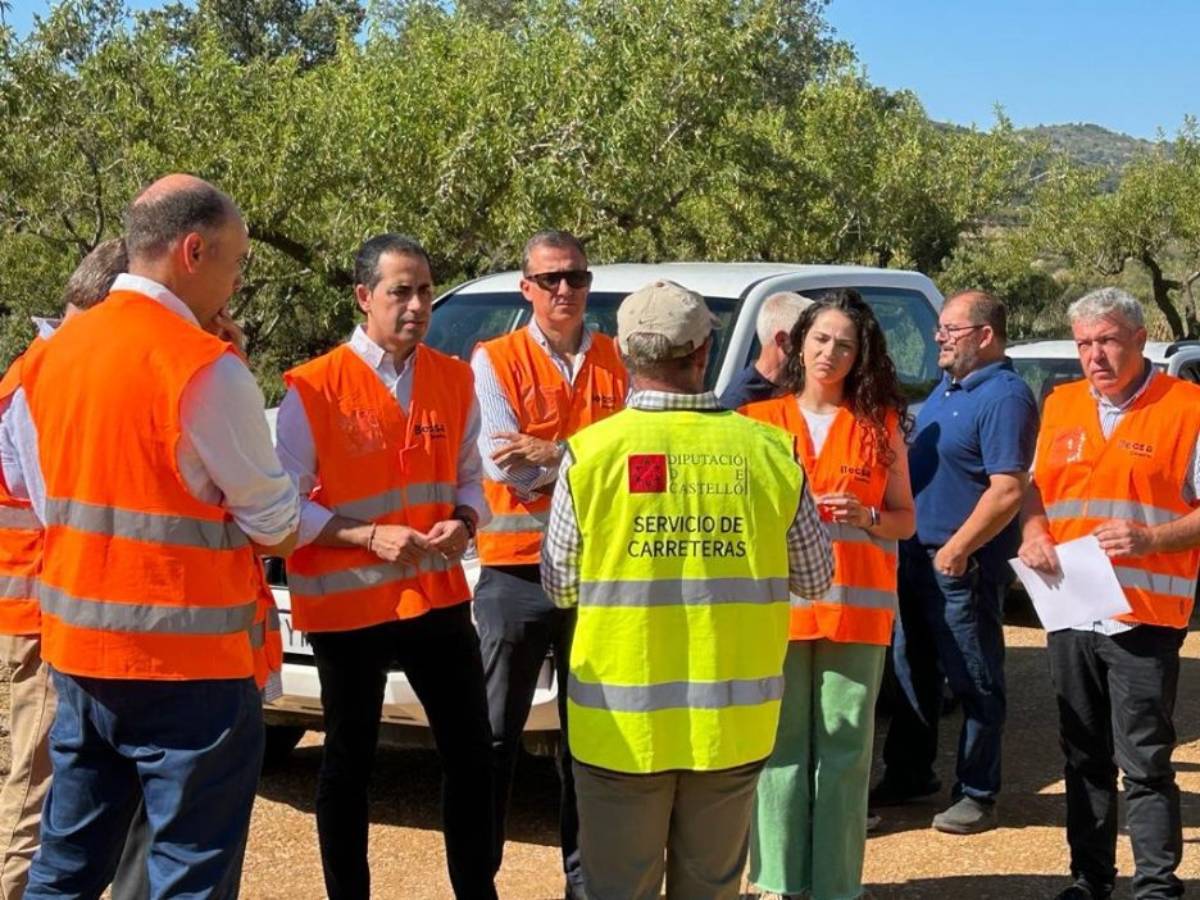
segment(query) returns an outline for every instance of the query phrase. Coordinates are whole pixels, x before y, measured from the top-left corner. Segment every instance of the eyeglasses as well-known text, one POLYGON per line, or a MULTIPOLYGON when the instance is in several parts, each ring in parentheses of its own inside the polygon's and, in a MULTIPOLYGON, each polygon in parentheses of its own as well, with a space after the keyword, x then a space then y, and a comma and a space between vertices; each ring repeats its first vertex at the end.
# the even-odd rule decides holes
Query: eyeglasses
POLYGON ((982 328, 987 326, 983 324, 966 325, 948 326, 939 324, 933 330, 933 337, 936 339, 944 335, 956 340, 961 333, 982 328))
POLYGON ((570 289, 580 289, 591 285, 593 278, 593 272, 586 270, 567 270, 553 272, 525 275, 526 279, 534 283, 543 290, 549 292, 556 290, 561 281, 565 281, 570 289))

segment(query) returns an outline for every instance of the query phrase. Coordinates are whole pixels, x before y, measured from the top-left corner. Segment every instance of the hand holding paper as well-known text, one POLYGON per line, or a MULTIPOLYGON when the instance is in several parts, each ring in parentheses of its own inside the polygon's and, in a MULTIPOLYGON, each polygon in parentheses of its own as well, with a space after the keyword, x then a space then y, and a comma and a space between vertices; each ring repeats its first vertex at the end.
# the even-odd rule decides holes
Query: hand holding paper
POLYGON ((1111 562, 1095 536, 1089 535, 1078 539, 1059 544, 1055 547, 1060 571, 1058 575, 1048 575, 1033 569, 1019 559, 1013 558, 1010 563, 1029 595, 1043 627, 1048 631, 1060 630, 1128 613, 1130 608, 1114 572, 1111 562))

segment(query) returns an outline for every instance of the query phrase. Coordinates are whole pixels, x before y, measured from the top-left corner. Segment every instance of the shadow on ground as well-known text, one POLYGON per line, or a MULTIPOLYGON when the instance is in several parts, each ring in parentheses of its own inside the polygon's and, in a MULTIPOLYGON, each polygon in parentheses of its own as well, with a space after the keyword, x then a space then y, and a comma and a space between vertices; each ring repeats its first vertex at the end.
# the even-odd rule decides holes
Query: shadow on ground
MULTIPOLYGON (((1000 809, 1002 828, 1019 829, 1041 826, 1064 829, 1066 803, 1061 793, 1062 759, 1057 740, 1057 719, 1044 646, 1010 646, 1006 661, 1010 700, 1004 752, 1004 785, 1000 809)), ((370 808, 372 822, 439 831, 440 766, 435 752, 381 747, 376 763, 370 808)), ((1043 898, 1055 896, 1067 883, 1064 876, 1019 875, 950 876, 871 886, 872 896, 880 898, 1043 898)), ((558 846, 558 782, 553 760, 526 756, 520 761, 514 786, 509 840, 546 846, 558 846)), ((943 718, 937 771, 945 787, 941 794, 909 807, 885 809, 881 834, 929 829, 932 817, 949 803, 961 715, 957 710, 943 718)), ((260 794, 312 814, 320 746, 301 746, 281 767, 263 776, 260 794)), ((1180 745, 1200 738, 1200 659, 1183 658, 1176 718, 1180 745)), ((1184 827, 1200 827, 1200 793, 1183 794, 1184 827)), ((875 750, 879 752, 889 723, 887 717, 878 718, 875 750)), ((1182 761, 1178 766, 1180 772, 1198 772, 1200 764, 1182 761)), ((1187 855, 1197 852, 1193 839, 1187 855)))
MULTIPOLYGON (((899 884, 867 885, 872 900, 1049 900, 1069 885, 1069 879, 1063 876, 1027 875, 1014 874, 989 876, 966 876, 915 880, 899 884)), ((1125 896, 1128 888, 1119 880, 1116 896, 1125 896)))
MULTIPOLYGON (((441 830, 440 811, 441 769, 437 754, 431 750, 409 749, 381 746, 376 757, 369 808, 372 823, 431 830, 441 830)), ((553 759, 524 755, 518 764, 508 827, 508 840, 551 846, 559 845, 558 826, 559 783, 553 759)), ((315 746, 301 746, 282 764, 262 776, 258 793, 265 798, 286 804, 298 810, 315 815, 315 794, 321 751, 319 744, 315 746)))

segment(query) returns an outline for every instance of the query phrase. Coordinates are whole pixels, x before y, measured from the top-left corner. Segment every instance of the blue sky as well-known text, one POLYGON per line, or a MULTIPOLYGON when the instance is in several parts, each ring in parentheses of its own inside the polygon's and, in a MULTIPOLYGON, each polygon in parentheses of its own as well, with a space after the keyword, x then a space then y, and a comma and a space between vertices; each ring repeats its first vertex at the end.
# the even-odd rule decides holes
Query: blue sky
MULTIPOLYGON (((1195 0, 1088 0, 962 0, 832 0, 826 14, 839 36, 853 44, 871 79, 891 89, 913 89, 933 118, 963 124, 991 125, 993 105, 999 103, 1018 126, 1088 121, 1139 137, 1153 138, 1158 127, 1173 135, 1187 113, 1200 113, 1200 68, 1194 47, 1200 30, 1200 3, 1195 0)), ((28 30, 33 13, 47 10, 46 0, 12 0, 11 22, 21 34, 28 30)), ((137 9, 157 5, 153 0, 131 0, 137 9)))
POLYGON ((928 0, 832 0, 826 15, 840 37, 852 43, 872 80, 891 89, 912 88, 934 119, 986 127, 993 121, 992 107, 998 102, 1018 126, 1086 121, 1139 137, 1153 138, 1159 126, 1172 136, 1188 113, 1200 114, 1200 70, 1195 46, 1200 26, 1200 4, 1194 0, 1150 0, 1146 2, 1107 0, 982 0, 959 2, 928 0))

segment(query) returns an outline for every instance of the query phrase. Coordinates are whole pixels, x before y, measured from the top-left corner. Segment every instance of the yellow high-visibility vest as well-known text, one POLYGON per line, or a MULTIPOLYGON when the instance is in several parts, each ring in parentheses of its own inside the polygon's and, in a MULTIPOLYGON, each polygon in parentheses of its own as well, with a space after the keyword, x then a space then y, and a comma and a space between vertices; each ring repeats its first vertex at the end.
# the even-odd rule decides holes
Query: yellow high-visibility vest
POLYGON ((579 611, 570 660, 568 716, 571 753, 583 763, 626 773, 726 769, 766 758, 773 749, 783 688, 782 672, 789 631, 787 531, 795 516, 804 479, 791 434, 730 412, 674 411, 653 412, 628 409, 577 433, 569 442, 573 460, 567 476, 581 534, 579 611))

